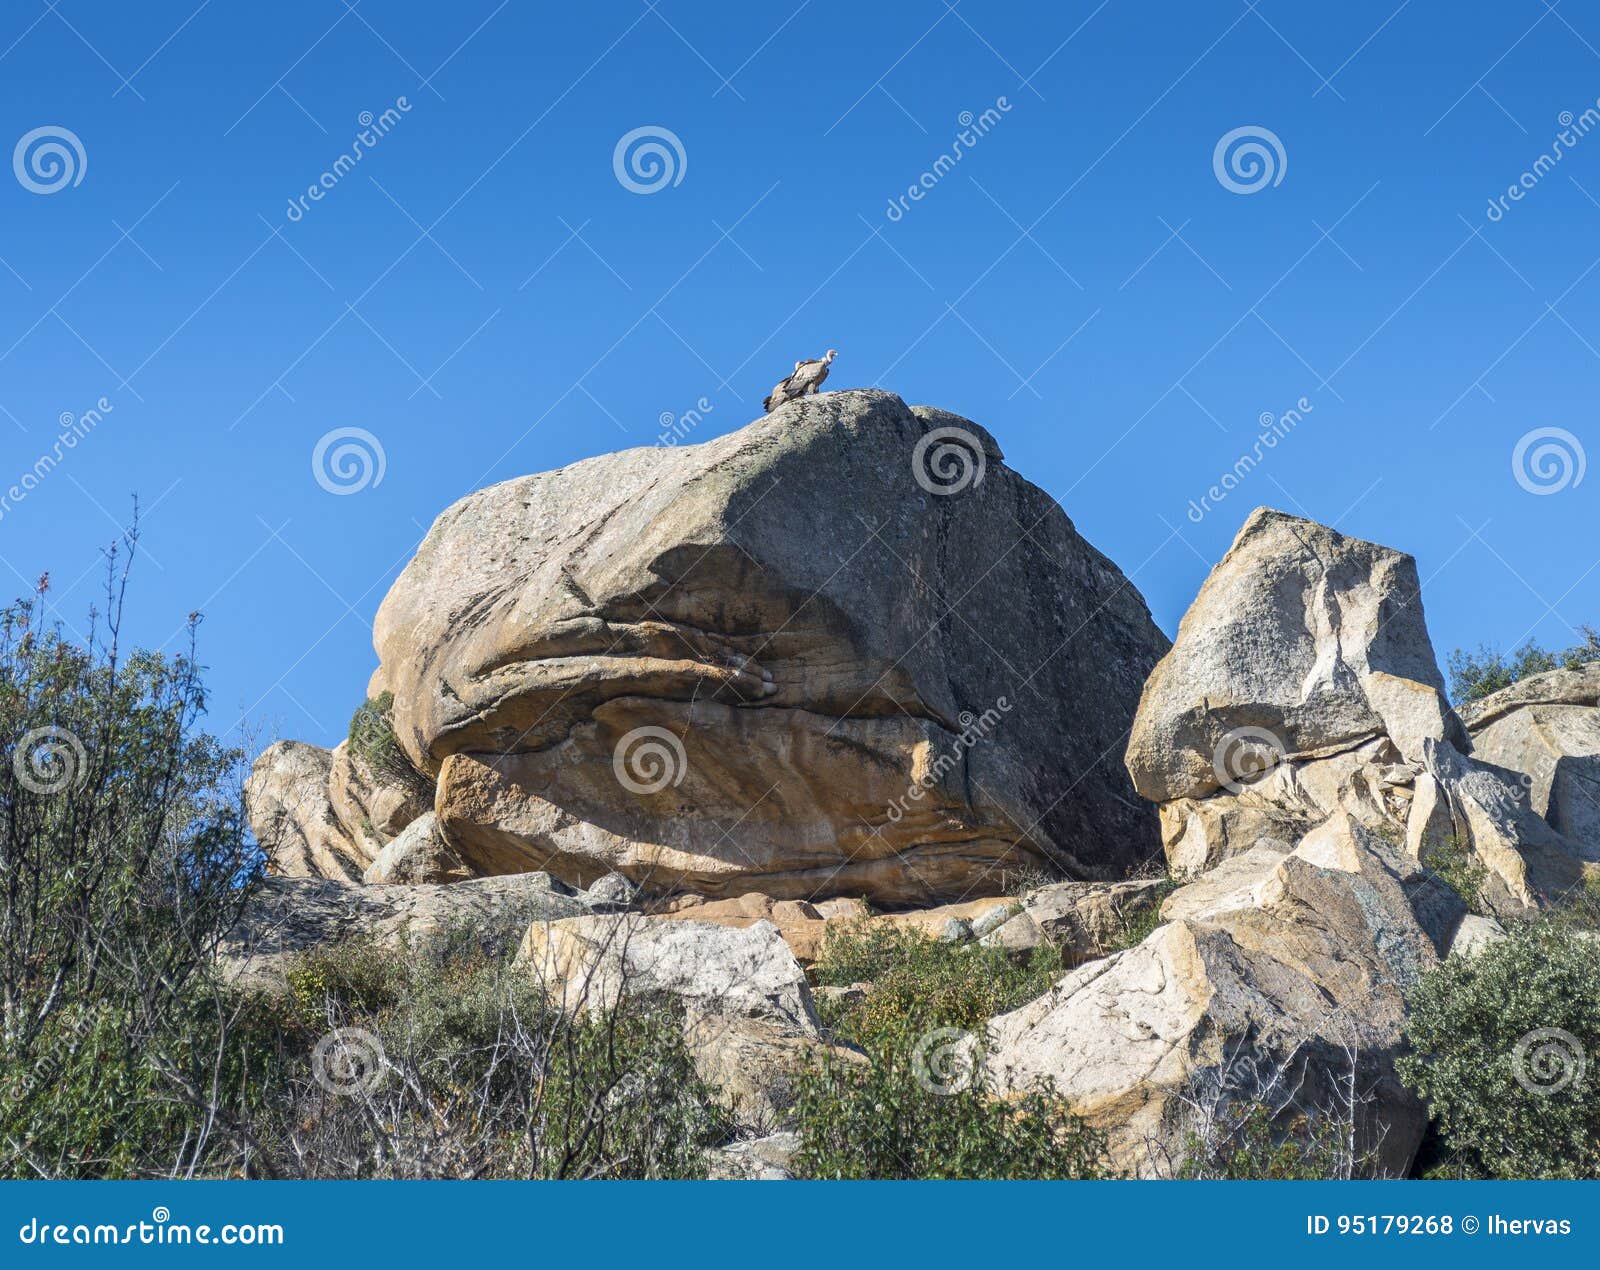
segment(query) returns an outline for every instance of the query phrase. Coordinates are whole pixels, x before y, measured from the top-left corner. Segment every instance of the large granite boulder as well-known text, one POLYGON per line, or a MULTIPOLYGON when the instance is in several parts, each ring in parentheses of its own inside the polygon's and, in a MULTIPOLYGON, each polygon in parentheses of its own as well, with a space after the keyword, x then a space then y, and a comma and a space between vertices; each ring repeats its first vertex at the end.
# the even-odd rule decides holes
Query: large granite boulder
POLYGON ((1262 507, 1253 512, 1181 621, 1177 642, 1152 673, 1143 693, 1127 750, 1127 767, 1139 793, 1157 803, 1199 798, 1251 776, 1263 746, 1274 752, 1265 763, 1317 760, 1386 736, 1408 762, 1421 762, 1423 739, 1449 739, 1465 746, 1465 733, 1449 708, 1425 624, 1415 561, 1404 553, 1343 535, 1313 522, 1262 507))
MULTIPOLYGON (((1262 508, 1252 514, 1180 623, 1178 639, 1145 686, 1126 757, 1136 789, 1159 802, 1163 845, 1174 874, 1191 878, 1258 847, 1288 850, 1351 803, 1413 860, 1450 874, 1471 890, 1470 902, 1500 917, 1519 916, 1557 902, 1581 881, 1598 853, 1554 830, 1530 803, 1527 778, 1474 754, 1461 721, 1446 703, 1421 607, 1415 565, 1410 556, 1262 508)), ((1483 711, 1489 732, 1524 741, 1516 753, 1533 767, 1528 710, 1581 708, 1519 704, 1513 712, 1483 711)), ((1542 695, 1570 697, 1590 689, 1563 680, 1542 695)), ((1581 796, 1581 778, 1575 774, 1561 789, 1581 796)), ((1552 770, 1534 793, 1557 784, 1552 770)), ((1524 688, 1523 703, 1542 694, 1524 688)))
POLYGON ((1020 872, 1048 862, 1073 877, 1117 878, 1157 849, 1153 812, 1139 802, 1115 759, 1146 675, 1167 646, 1137 592, 1113 563, 1086 542, 1050 497, 1007 468, 995 441, 977 424, 876 391, 848 391, 799 400, 732 434, 697 446, 631 450, 479 490, 444 512, 383 603, 374 626, 381 686, 392 693, 394 731, 415 767, 438 779, 435 806, 446 841, 480 874, 543 868, 577 886, 618 871, 658 894, 686 891, 721 897, 757 891, 777 899, 854 895, 902 905, 999 892, 1020 872))

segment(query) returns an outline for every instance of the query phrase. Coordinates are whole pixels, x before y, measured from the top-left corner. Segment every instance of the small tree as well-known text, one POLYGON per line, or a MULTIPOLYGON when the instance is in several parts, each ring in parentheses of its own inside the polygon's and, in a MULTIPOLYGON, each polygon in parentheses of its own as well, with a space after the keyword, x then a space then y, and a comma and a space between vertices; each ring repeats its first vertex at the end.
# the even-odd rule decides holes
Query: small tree
POLYGON ((53 1177, 187 1172, 205 1155, 225 1066, 217 1047, 219 1002, 209 978, 215 947, 246 899, 256 867, 238 796, 242 755, 195 729, 205 701, 193 649, 198 616, 190 618, 188 651, 173 657, 119 649, 123 602, 137 529, 108 553, 105 612, 89 614, 89 636, 80 644, 46 621, 48 580, 32 596, 0 611, 0 1174, 53 1177))

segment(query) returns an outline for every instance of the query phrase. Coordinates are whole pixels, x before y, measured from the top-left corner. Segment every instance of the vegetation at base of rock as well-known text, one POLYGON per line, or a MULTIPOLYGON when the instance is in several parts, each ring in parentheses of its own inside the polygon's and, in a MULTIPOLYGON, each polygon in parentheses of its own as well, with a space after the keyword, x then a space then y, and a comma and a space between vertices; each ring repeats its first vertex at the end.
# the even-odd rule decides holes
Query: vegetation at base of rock
POLYGON ((1048 1085, 1012 1101, 994 1098, 983 1088, 974 1049, 962 1049, 963 1033, 977 1041, 988 1018, 1042 994, 1064 971, 1056 948, 1039 948, 1021 965, 1000 951, 969 943, 943 943, 913 929, 884 924, 846 928, 830 936, 814 973, 822 985, 872 984, 863 1000, 839 1006, 824 1003, 821 1013, 836 1039, 858 1044, 868 1053, 868 1065, 849 1064, 825 1055, 800 1074, 795 1112, 802 1146, 793 1166, 799 1175, 819 1178, 976 1179, 1093 1177, 1107 1170, 1103 1141, 1074 1114, 1067 1102, 1048 1085))
POLYGON ((1142 905, 1130 911, 1121 911, 1118 915, 1122 928, 1109 952, 1119 951, 1139 945, 1162 924, 1161 906, 1166 897, 1177 889, 1178 883, 1168 877, 1142 905))
POLYGON ((1301 1112, 1286 1117, 1265 1103, 1254 1102, 1232 1110, 1229 1123, 1223 1135, 1192 1133, 1187 1137, 1185 1158, 1171 1175, 1182 1180, 1239 1181, 1289 1181, 1345 1180, 1370 1174, 1370 1161, 1363 1161, 1352 1149, 1346 1126, 1331 1116, 1301 1112))
POLYGON ((288 993, 253 996, 243 1016, 239 1043, 273 1074, 271 1094, 257 1105, 250 1132, 258 1148, 249 1165, 265 1175, 319 1178, 456 1178, 679 1179, 705 1176, 705 1151, 730 1137, 731 1125, 695 1072, 683 1044, 681 1008, 664 1001, 631 999, 594 1017, 569 1018, 551 1006, 525 968, 479 955, 403 958, 372 945, 356 943, 302 957, 287 973, 288 993), (337 1028, 351 1038, 364 1063, 358 1088, 335 1094, 317 1079, 315 1055, 337 1028))
POLYGON ((1461 899, 1469 911, 1479 912, 1481 890, 1487 878, 1487 871, 1471 848, 1456 835, 1452 833, 1447 840, 1423 845, 1419 861, 1461 899))
POLYGON ((1427 1099, 1446 1162, 1438 1170, 1445 1175, 1510 1179, 1593 1178, 1600 1173, 1600 1080, 1588 1066, 1600 1049, 1600 964, 1593 939, 1564 922, 1549 919, 1515 925, 1505 938, 1470 958, 1452 957, 1424 976, 1410 995, 1407 1037, 1412 1052, 1400 1059, 1400 1074, 1427 1099))
POLYGON ((1451 699, 1459 704, 1480 699, 1533 675, 1564 668, 1571 669, 1600 659, 1600 631, 1588 623, 1579 628, 1582 642, 1564 649, 1549 650, 1530 639, 1508 655, 1489 645, 1480 645, 1476 652, 1457 648, 1447 658, 1451 699))
POLYGON ((837 1037, 863 1047, 870 1053, 898 1048, 928 1030, 939 1028, 981 1029, 986 1020, 1041 995, 1064 973, 1059 951, 1051 947, 1037 948, 1023 964, 1013 961, 1001 951, 969 943, 942 943, 914 929, 883 924, 846 927, 829 936, 814 972, 818 984, 840 986, 866 982, 874 986, 862 1001, 837 1007, 823 1006, 822 1017, 837 1037))
POLYGON ((414 775, 394 733, 392 720, 394 703, 393 693, 386 691, 365 701, 353 714, 348 728, 348 741, 351 752, 361 758, 377 773, 405 777, 414 775))
POLYGON ((889 1043, 873 1052, 870 1066, 848 1065, 826 1056, 800 1075, 796 1108, 801 1146, 791 1166, 798 1176, 822 1179, 1071 1179, 1101 1177, 1107 1168, 1102 1138, 1073 1114, 1067 1102, 1048 1086, 1017 1099, 994 1099, 969 1075, 957 1075, 955 1090, 930 1087, 928 1072, 919 1069, 914 1050, 889 1043))

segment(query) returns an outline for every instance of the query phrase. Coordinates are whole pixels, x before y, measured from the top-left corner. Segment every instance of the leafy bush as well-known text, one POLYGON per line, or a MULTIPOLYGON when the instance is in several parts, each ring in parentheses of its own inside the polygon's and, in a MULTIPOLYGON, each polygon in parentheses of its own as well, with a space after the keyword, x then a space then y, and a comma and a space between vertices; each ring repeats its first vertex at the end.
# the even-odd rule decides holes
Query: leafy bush
POLYGON ((1507 938, 1470 958, 1452 957, 1424 976, 1410 996, 1409 1053, 1400 1060, 1401 1076, 1428 1100, 1436 1130, 1452 1159, 1451 1171, 1495 1178, 1593 1178, 1600 1172, 1600 1074, 1588 1066, 1600 1053, 1600 965, 1593 940, 1565 923, 1546 920, 1516 925, 1507 938))
POLYGON ((866 981, 874 986, 864 1001, 824 1010, 824 1020, 841 1037, 871 1050, 939 1028, 979 1029, 986 1020, 1043 994, 1064 973, 1059 951, 1048 946, 1035 951, 1025 963, 1014 962, 1001 951, 972 944, 941 943, 914 929, 874 923, 847 927, 829 936, 814 972, 819 984, 843 986, 866 981))
POLYGON ((957 1079, 957 1087, 946 1092, 931 1086, 914 1053, 890 1044, 873 1053, 871 1066, 824 1058, 800 1074, 796 1110, 802 1145, 792 1165, 799 1176, 834 1179, 1067 1179, 1101 1176, 1106 1167, 1103 1138, 1080 1120, 1050 1085, 1011 1101, 991 1097, 976 1080, 957 1079))
POLYGON ((798 1075, 796 1113, 802 1146, 793 1167, 806 1176, 832 1178, 1059 1178, 1096 1176, 1104 1167, 1104 1141, 1073 1114, 1068 1103, 1048 1085, 1011 1101, 990 1096, 979 1075, 976 1044, 987 1020, 1042 994, 1063 974, 1059 951, 1043 948, 1019 965, 1000 952, 970 944, 946 944, 908 928, 876 924, 846 928, 830 936, 814 973, 821 984, 842 986, 866 981, 873 986, 863 1001, 822 1007, 836 1039, 856 1043, 866 1051, 868 1063, 853 1063, 827 1055, 798 1075))
POLYGON ((1547 650, 1531 639, 1507 656, 1491 646, 1481 645, 1474 653, 1458 648, 1452 652, 1447 661, 1451 697, 1457 704, 1480 699, 1529 676, 1561 668, 1571 668, 1600 659, 1600 631, 1586 624, 1578 629, 1584 642, 1562 650, 1547 650))
POLYGON ((400 746, 393 729, 393 694, 387 691, 365 701, 353 714, 348 728, 348 741, 351 752, 364 760, 377 773, 401 777, 413 777, 414 773, 400 746))

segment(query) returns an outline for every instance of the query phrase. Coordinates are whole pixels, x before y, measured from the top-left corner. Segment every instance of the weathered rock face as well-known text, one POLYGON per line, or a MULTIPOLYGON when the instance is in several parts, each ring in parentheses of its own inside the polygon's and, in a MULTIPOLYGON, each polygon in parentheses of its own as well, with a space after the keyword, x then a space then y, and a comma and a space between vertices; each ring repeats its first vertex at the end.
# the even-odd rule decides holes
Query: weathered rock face
POLYGON ((1423 738, 1448 739, 1465 744, 1465 734, 1449 708, 1424 621, 1415 562, 1406 554, 1345 536, 1318 524, 1264 508, 1251 514, 1226 556, 1213 570, 1181 624, 1177 641, 1146 684, 1127 751, 1127 765, 1138 792, 1157 803, 1200 798, 1223 786, 1229 767, 1225 737, 1243 728, 1270 732, 1285 759, 1312 760, 1355 747, 1375 737, 1389 737, 1404 759, 1419 763, 1423 738))
POLYGON ((1600 662, 1529 677, 1462 709, 1461 715, 1472 732, 1473 757, 1520 775, 1528 805, 1559 833, 1593 852, 1600 851, 1600 707, 1600 662))
MULTIPOLYGON (((1411 557, 1264 508, 1253 513, 1181 622, 1177 643, 1150 677, 1132 733, 1126 761, 1137 789, 1161 802, 1162 841, 1174 873, 1190 877, 1265 845, 1286 851, 1354 799, 1371 823, 1424 864, 1444 853, 1464 853, 1484 877, 1477 902, 1499 916, 1517 916, 1553 902, 1582 880, 1584 864, 1597 854, 1540 821, 1517 774, 1468 754, 1466 731, 1444 700, 1419 600, 1411 557)), ((1527 710, 1568 708, 1518 705, 1479 712, 1517 760, 1550 772, 1543 788, 1554 786, 1554 748, 1581 744, 1572 725, 1562 742, 1537 732, 1527 710), (1542 745, 1548 762, 1530 752, 1542 745)), ((1544 691, 1524 688, 1518 702, 1593 690, 1568 678, 1544 691)), ((1582 779, 1574 770, 1568 816, 1576 823, 1582 779)))
MULTIPOLYGON (((253 833, 267 855, 271 871, 284 876, 324 878, 339 881, 359 881, 387 844, 430 809, 431 785, 415 772, 379 772, 342 742, 332 750, 295 741, 283 741, 272 745, 257 758, 245 787, 246 805, 253 833)), ((403 879, 435 881, 440 877, 403 879)), ((370 880, 392 880, 382 876, 370 880)))
POLYGON ((1021 1092, 1048 1077, 1087 1119, 1107 1131, 1115 1161, 1128 1171, 1162 1174, 1184 1158, 1193 1105, 1208 1086, 1234 1103, 1259 1102, 1271 1112, 1340 1112, 1339 1091, 1350 1083, 1372 1096, 1353 1113, 1359 1154, 1371 1154, 1382 1171, 1403 1175, 1422 1135, 1426 1114, 1393 1073, 1393 1058, 1402 1034, 1404 993, 1437 958, 1461 912, 1397 847, 1348 812, 1339 812, 1289 853, 1258 849, 1170 896, 1162 911, 1168 920, 1138 946, 1072 970, 1050 993, 990 1023, 986 1062, 989 1077, 1002 1092, 1021 1092))
POLYGON ((252 831, 267 854, 272 871, 287 877, 358 881, 374 853, 370 843, 352 838, 336 815, 328 792, 334 755, 322 747, 284 740, 271 746, 258 757, 244 789, 252 831))
POLYGON ((380 850, 363 874, 363 881, 369 884, 421 884, 454 882, 468 879, 473 875, 443 839, 435 813, 428 811, 414 820, 380 850))
POLYGON ((1127 578, 1083 539, 1049 497, 1007 468, 993 439, 976 424, 869 390, 807 397, 733 434, 698 446, 627 451, 488 488, 446 510, 381 606, 375 628, 382 684, 394 694, 394 730, 415 766, 438 779, 435 805, 447 842, 479 873, 543 869, 577 885, 617 871, 655 891, 799 898, 854 894, 897 904, 1002 891, 1006 872, 1049 858, 1074 877, 1117 877, 1156 849, 1154 824, 1113 759, 1147 673, 1167 645, 1127 578), (975 475, 958 493, 930 493, 963 462, 975 475))

